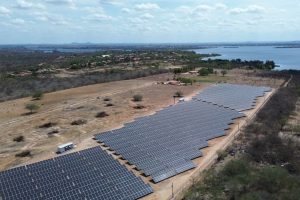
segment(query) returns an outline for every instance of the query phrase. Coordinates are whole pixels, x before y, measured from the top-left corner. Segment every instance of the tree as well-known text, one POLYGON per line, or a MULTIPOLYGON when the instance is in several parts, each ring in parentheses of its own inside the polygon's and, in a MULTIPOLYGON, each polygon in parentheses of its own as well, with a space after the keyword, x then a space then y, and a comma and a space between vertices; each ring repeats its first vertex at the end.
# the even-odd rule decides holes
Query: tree
POLYGON ((193 85, 193 81, 194 82, 192 79, 188 78, 179 77, 177 80, 185 84, 189 84, 193 85))
POLYGON ((222 70, 221 73, 223 77, 227 74, 227 71, 226 70, 222 70))
POLYGON ((102 111, 103 112, 99 112, 94 116, 97 118, 103 118, 109 116, 106 112, 102 111))
POLYGON ((24 136, 20 135, 22 136, 18 136, 14 138, 13 137, 13 141, 17 142, 21 142, 24 141, 24 136))
POLYGON ((207 68, 203 68, 199 70, 198 73, 200 76, 208 76, 209 74, 209 70, 207 68))
POLYGON ((25 107, 26 109, 30 111, 30 114, 34 114, 32 113, 35 112, 41 107, 39 105, 32 103, 28 103, 30 104, 26 104, 25 107))
POLYGON ((177 91, 176 93, 175 91, 174 97, 182 97, 183 96, 183 92, 181 91, 177 91))
POLYGON ((137 102, 142 101, 143 97, 142 95, 137 94, 133 96, 133 101, 137 102))
POLYGON ((43 96, 43 93, 40 91, 38 91, 34 93, 32 97, 34 100, 41 100, 43 96))
POLYGON ((268 70, 274 69, 275 67, 276 66, 274 61, 268 61, 270 60, 266 61, 265 65, 268 70))

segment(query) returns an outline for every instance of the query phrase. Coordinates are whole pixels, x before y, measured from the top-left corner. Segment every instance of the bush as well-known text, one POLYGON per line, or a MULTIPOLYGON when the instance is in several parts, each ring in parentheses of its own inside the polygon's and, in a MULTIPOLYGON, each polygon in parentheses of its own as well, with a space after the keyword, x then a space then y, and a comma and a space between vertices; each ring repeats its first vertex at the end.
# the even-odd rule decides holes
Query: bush
POLYGON ((144 106, 139 104, 139 105, 134 106, 133 108, 138 109, 144 109, 146 107, 144 106))
POLYGON ((112 99, 107 97, 102 100, 104 101, 112 101, 110 100, 112 99))
POLYGON ((108 103, 107 102, 106 107, 110 107, 115 105, 112 103, 108 103))
POLYGON ((21 142, 24 141, 24 136, 20 135, 22 136, 18 136, 14 138, 13 137, 13 141, 17 142, 21 142))
POLYGON ((232 177, 241 174, 248 174, 249 170, 249 163, 243 160, 235 160, 228 162, 222 171, 221 170, 222 175, 229 177, 232 177))
POLYGON ((143 100, 143 96, 138 94, 137 94, 133 96, 133 101, 138 102, 143 100))
POLYGON ((194 81, 192 80, 194 79, 180 77, 178 78, 177 79, 177 80, 185 84, 191 84, 192 85, 194 81))
POLYGON ((49 128, 57 125, 57 123, 47 122, 49 123, 46 123, 42 125, 39 126, 39 128, 49 128))
POLYGON ((87 123, 87 120, 81 119, 79 119, 74 121, 70 124, 73 125, 82 125, 87 123))
POLYGON ((221 72, 222 76, 224 76, 228 73, 227 72, 226 70, 222 70, 221 72))
POLYGON ((213 68, 212 67, 208 67, 207 69, 209 74, 213 74, 214 72, 213 68))
POLYGON ((181 91, 177 91, 176 93, 175 91, 174 97, 183 97, 183 92, 181 91))
POLYGON ((198 73, 200 76, 208 76, 210 73, 208 69, 207 68, 203 68, 199 70, 198 73))
POLYGON ((43 96, 43 93, 40 91, 38 91, 34 93, 32 97, 34 100, 41 100, 43 96))
POLYGON ((220 149, 217 153, 218 157, 217 160, 219 161, 223 160, 227 157, 228 153, 225 151, 221 151, 220 149))
POLYGON ((97 118, 103 118, 109 116, 106 112, 99 112, 94 116, 97 118))
POLYGON ((31 155, 31 151, 27 150, 23 151, 15 155, 17 157, 30 157, 31 155))
POLYGON ((54 130, 49 132, 46 134, 50 137, 55 134, 58 134, 60 132, 58 130, 54 130))
POLYGON ((32 114, 37 111, 40 107, 39 105, 32 103, 28 103, 30 104, 26 104, 25 107, 26 109, 30 111, 30 114, 32 114))

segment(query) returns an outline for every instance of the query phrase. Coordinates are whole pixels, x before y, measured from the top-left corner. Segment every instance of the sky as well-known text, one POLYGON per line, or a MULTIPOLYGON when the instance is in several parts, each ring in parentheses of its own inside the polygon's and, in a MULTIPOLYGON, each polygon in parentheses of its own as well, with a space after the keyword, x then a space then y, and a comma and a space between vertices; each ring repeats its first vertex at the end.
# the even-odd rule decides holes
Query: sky
POLYGON ((63 44, 75 42, 80 43, 188 43, 223 42, 270 41, 289 41, 300 40, 300 0, 294 0, 0 0, 0 44, 63 44))

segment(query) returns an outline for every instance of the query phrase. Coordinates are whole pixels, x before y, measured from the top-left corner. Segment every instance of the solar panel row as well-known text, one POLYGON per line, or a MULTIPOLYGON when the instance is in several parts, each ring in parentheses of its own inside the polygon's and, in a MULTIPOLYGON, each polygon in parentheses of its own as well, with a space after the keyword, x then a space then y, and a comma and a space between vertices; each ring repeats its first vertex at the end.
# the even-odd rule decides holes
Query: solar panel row
POLYGON ((235 109, 235 110, 239 111, 243 111, 251 109, 255 107, 257 98, 263 96, 267 92, 271 91, 271 88, 267 87, 259 87, 247 85, 224 84, 218 84, 216 85, 208 88, 203 91, 196 96, 195 98, 200 100, 229 108, 235 109))
POLYGON ((110 156, 99 147, 89 149, 29 165, 8 170, 0 173, 0 199, 7 200, 14 200, 55 199, 101 199, 105 200, 110 199, 137 199, 146 195, 152 192, 152 188, 144 183, 141 178, 137 177, 124 166, 110 156))
POLYGON ((235 118, 243 117, 244 115, 233 110, 194 100, 194 101, 187 102, 175 105, 158 112, 154 115, 138 119, 134 122, 126 124, 123 128, 105 133, 95 135, 96 139, 104 143, 119 154, 130 163, 133 164, 147 176, 151 175, 154 182, 159 182, 170 177, 195 167, 191 160, 196 158, 202 156, 200 149, 208 146, 208 140, 225 135, 225 131, 235 118))

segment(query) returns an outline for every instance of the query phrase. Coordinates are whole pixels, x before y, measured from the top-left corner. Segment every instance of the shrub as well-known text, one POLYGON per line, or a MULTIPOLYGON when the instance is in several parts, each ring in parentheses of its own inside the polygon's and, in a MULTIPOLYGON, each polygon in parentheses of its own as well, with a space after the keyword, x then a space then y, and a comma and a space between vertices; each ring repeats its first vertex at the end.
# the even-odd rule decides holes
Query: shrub
POLYGON ((49 137, 53 135, 54 134, 60 133, 59 132, 58 130, 54 130, 47 133, 47 134, 49 137))
POLYGON ((198 73, 200 76, 208 76, 209 74, 209 70, 207 68, 203 68, 199 70, 198 73))
POLYGON ((106 97, 102 100, 105 101, 111 101, 111 98, 106 97))
POLYGON ((110 107, 115 105, 112 103, 108 103, 107 102, 106 107, 110 107))
POLYGON ((144 106, 139 104, 139 105, 134 106, 133 108, 138 109, 144 109, 146 107, 144 106))
POLYGON ((227 72, 226 70, 222 70, 221 72, 222 76, 224 76, 228 73, 227 72))
POLYGON ((70 124, 73 125, 82 125, 87 123, 87 120, 81 119, 79 119, 74 121, 70 124))
POLYGON ((13 141, 17 142, 21 142, 24 141, 24 136, 20 135, 22 136, 18 136, 14 138, 13 137, 13 141))
POLYGON ((40 91, 38 91, 34 93, 32 97, 34 100, 38 100, 42 99, 43 95, 44 94, 40 91))
POLYGON ((143 97, 142 95, 137 94, 133 96, 133 101, 137 102, 142 101, 143 97))
POLYGON ((177 80, 185 84, 191 84, 192 85, 194 81, 192 80, 194 79, 180 77, 178 78, 177 79, 177 80))
POLYGON ((95 117, 98 118, 103 118, 109 116, 106 112, 98 112, 95 117))
POLYGON ((25 105, 25 108, 30 111, 30 114, 32 114, 37 111, 40 107, 39 105, 33 103, 29 103, 25 105))
POLYGON ((218 157, 217 160, 219 161, 223 160, 227 157, 228 153, 225 151, 221 151, 220 149, 217 153, 218 157))
POLYGON ((207 69, 209 74, 213 74, 214 72, 213 68, 212 67, 208 67, 207 69))
POLYGON ((249 163, 243 160, 233 160, 228 163, 227 163, 225 167, 223 168, 221 173, 226 176, 231 177, 241 174, 248 174, 249 170, 249 163))
POLYGON ((58 124, 56 123, 49 122, 47 123, 46 123, 42 125, 39 126, 39 128, 49 128, 54 126, 58 124))
POLYGON ((15 155, 17 157, 27 157, 31 156, 31 151, 27 150, 23 151, 15 155))
POLYGON ((177 91, 176 93, 175 91, 174 97, 183 97, 183 92, 181 91, 177 91))

